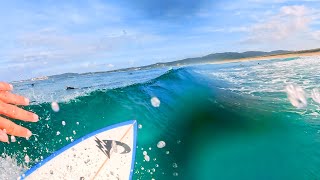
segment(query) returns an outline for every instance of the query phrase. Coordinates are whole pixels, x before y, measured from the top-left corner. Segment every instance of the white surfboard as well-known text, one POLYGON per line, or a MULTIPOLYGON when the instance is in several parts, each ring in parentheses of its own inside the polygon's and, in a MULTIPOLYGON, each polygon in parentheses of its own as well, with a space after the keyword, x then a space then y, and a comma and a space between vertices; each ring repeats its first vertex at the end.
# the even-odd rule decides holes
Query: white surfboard
POLYGON ((89 180, 96 179, 112 179, 127 180, 132 178, 135 157, 136 141, 137 125, 136 121, 129 121, 101 129, 91 133, 75 141, 63 148, 59 150, 30 169, 25 174, 21 175, 21 179, 33 180, 56 179, 89 180))

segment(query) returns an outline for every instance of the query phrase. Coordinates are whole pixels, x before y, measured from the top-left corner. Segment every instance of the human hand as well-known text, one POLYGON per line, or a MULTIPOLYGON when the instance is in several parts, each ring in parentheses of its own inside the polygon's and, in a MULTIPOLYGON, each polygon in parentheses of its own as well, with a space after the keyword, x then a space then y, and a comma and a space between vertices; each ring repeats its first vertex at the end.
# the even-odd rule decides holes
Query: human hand
MULTIPOLYGON (((29 101, 27 98, 17 95, 13 94, 10 92, 13 88, 13 86, 7 83, 1 82, 0 83, 0 114, 10 118, 22 120, 22 121, 37 122, 39 118, 36 114, 27 111, 20 108, 14 105, 29 105, 29 101)), ((30 137, 32 134, 32 132, 26 128, 16 124, 10 120, 0 116, 0 141, 5 142, 9 142, 8 135, 6 134, 23 137, 30 137)))

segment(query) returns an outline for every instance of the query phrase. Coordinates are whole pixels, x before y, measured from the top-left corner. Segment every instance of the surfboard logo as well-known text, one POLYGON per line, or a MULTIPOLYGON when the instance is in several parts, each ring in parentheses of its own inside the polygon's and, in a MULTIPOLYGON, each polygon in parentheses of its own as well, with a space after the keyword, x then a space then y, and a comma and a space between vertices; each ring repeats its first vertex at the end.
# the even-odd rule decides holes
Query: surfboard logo
POLYGON ((100 140, 99 138, 95 137, 96 138, 95 141, 97 144, 96 146, 110 159, 111 151, 115 153, 124 154, 126 154, 130 152, 131 150, 130 146, 120 141, 112 140, 100 140), (119 153, 118 150, 118 146, 119 146, 123 147, 123 151, 119 153))

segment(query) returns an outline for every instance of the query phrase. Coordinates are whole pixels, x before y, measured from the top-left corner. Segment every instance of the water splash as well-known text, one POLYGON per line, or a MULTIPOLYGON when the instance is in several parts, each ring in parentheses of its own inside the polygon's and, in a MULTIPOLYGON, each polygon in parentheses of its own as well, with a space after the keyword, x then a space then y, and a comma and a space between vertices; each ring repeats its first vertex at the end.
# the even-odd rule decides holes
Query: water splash
POLYGON ((26 167, 22 165, 18 165, 17 161, 15 157, 11 157, 5 154, 2 154, 1 158, 0 156, 0 179, 3 180, 14 180, 18 178, 21 174, 27 170, 27 167, 26 167))

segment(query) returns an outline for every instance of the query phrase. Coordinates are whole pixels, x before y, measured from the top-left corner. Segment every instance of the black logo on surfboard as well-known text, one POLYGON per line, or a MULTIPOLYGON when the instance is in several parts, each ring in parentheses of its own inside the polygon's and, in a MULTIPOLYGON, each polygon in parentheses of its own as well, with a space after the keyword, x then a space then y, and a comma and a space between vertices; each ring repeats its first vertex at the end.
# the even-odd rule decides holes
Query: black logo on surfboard
POLYGON ((96 137, 95 142, 98 144, 96 145, 110 160, 110 155, 111 149, 114 153, 125 154, 126 154, 130 152, 131 150, 131 148, 126 144, 120 141, 110 140, 101 140, 96 137), (118 146, 124 147, 122 148, 125 149, 121 152, 118 152, 118 146))

